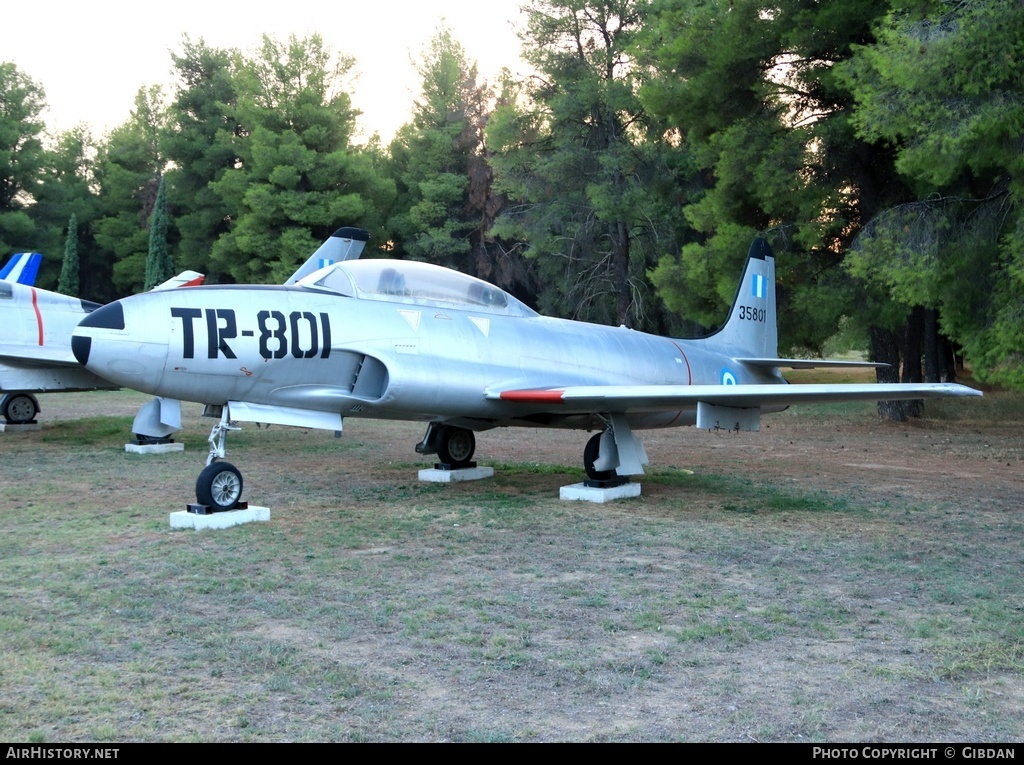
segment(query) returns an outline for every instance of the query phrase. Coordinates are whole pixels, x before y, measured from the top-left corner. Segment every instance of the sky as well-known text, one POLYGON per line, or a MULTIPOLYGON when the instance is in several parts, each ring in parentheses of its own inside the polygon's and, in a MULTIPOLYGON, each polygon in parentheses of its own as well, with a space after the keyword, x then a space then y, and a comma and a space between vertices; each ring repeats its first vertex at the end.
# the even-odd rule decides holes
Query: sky
POLYGON ((173 93, 171 51, 181 53, 183 34, 217 48, 238 48, 249 53, 258 47, 264 33, 284 42, 292 34, 303 38, 317 32, 335 53, 355 56, 358 77, 351 91, 354 106, 364 113, 358 122, 362 141, 377 131, 386 143, 409 118, 421 84, 414 65, 443 22, 478 67, 480 78, 493 82, 503 65, 518 74, 526 70, 519 57, 521 45, 516 33, 524 24, 519 8, 524 0, 310 0, 234 0, 177 0, 167 3, 109 0, 73 1, 7 0, 0 15, 0 61, 11 63, 45 90, 49 110, 42 116, 51 134, 86 122, 96 138, 127 120, 139 87, 161 84, 173 93))

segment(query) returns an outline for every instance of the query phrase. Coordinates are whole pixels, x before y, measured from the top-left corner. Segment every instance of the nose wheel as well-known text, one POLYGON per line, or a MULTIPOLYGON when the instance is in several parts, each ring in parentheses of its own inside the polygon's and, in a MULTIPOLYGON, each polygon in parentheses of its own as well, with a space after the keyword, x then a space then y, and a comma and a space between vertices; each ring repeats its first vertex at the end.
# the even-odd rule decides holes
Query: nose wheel
POLYGON ((222 406, 220 419, 212 428, 208 439, 210 446, 206 466, 198 476, 196 484, 196 498, 198 503, 216 511, 226 511, 235 509, 241 502, 243 480, 240 471, 233 465, 223 460, 226 455, 225 443, 228 432, 242 429, 231 425, 229 418, 229 406, 222 406))
POLYGON ((243 486, 243 480, 239 470, 229 463, 225 462, 214 462, 206 467, 200 474, 196 483, 196 497, 198 502, 217 511, 226 511, 234 509, 238 504, 241 498, 243 486))

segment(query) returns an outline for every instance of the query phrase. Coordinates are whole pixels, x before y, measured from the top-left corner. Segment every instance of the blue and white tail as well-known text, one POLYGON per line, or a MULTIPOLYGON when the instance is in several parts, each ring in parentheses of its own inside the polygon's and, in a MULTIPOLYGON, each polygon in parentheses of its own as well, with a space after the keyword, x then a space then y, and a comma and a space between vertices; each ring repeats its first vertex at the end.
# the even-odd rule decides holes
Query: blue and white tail
POLYGON ((778 340, 775 275, 775 259, 768 242, 760 237, 751 244, 742 278, 726 324, 714 336, 716 341, 742 352, 746 356, 768 359, 776 357, 778 352, 778 340))
POLYGON ((16 253, 0 271, 0 280, 17 283, 28 286, 34 286, 36 278, 42 258, 41 253, 16 253))

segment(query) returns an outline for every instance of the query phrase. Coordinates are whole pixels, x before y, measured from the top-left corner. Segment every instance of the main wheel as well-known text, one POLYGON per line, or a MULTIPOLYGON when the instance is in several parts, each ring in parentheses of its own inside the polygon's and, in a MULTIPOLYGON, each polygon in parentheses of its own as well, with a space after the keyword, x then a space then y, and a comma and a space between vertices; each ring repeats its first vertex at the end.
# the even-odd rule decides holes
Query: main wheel
POLYGON ((242 477, 238 469, 229 463, 223 462, 214 462, 206 467, 200 474, 196 483, 196 497, 199 504, 206 505, 220 511, 233 510, 241 499, 243 485, 242 477))
POLYGON ((3 397, 2 408, 3 415, 9 423, 18 424, 28 423, 35 419, 39 409, 36 399, 31 395, 23 393, 12 393, 3 397))
POLYGON ((594 468, 594 464, 598 459, 600 455, 600 442, 602 433, 597 433, 588 440, 584 452, 584 467, 587 477, 592 480, 599 481, 606 481, 612 479, 615 475, 614 471, 610 470, 599 471, 594 468))
POLYGON ((441 432, 438 445, 438 455, 441 462, 452 465, 459 465, 469 462, 472 458, 475 451, 475 437, 472 431, 461 428, 446 426, 441 432))

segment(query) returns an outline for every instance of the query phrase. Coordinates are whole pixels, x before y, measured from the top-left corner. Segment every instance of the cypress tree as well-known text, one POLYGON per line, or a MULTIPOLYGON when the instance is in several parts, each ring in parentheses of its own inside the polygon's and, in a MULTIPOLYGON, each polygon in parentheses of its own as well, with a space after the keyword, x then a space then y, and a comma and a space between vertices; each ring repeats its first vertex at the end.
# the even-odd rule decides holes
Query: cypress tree
POLYGON ((76 214, 72 213, 69 220, 61 272, 59 277, 57 291, 63 294, 71 296, 77 296, 79 292, 79 265, 78 242, 78 227, 76 214))
POLYGON ((168 216, 167 209, 167 195, 164 176, 160 180, 155 203, 150 219, 149 234, 149 246, 146 267, 145 290, 149 290, 170 278, 173 274, 173 265, 167 243, 168 216))

